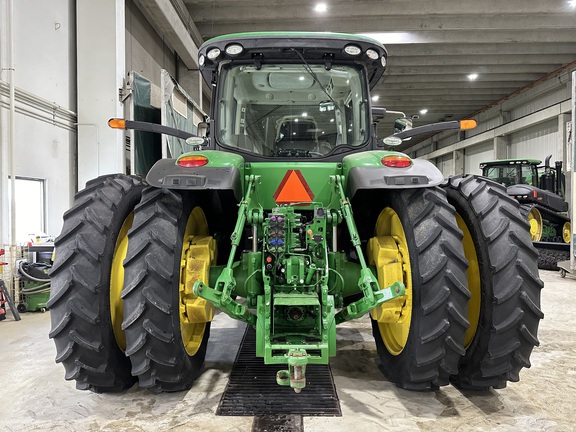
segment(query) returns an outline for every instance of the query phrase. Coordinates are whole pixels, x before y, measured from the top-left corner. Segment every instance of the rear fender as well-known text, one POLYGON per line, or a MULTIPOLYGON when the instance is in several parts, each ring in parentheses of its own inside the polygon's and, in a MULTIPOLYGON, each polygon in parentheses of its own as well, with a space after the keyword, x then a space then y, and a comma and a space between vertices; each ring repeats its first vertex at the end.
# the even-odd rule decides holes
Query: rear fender
POLYGON ((370 151, 347 156, 343 158, 343 171, 346 178, 346 188, 347 194, 351 199, 358 190, 369 189, 398 189, 421 188, 437 186, 443 182, 444 176, 438 168, 427 160, 412 159, 412 164, 405 168, 389 167, 382 164, 382 158, 386 156, 400 156, 407 157, 407 155, 398 152, 370 151))
POLYGON ((152 167, 146 177, 148 184, 155 187, 185 190, 232 190, 236 199, 240 201, 243 195, 244 159, 239 155, 217 151, 204 151, 185 154, 179 157, 190 155, 199 155, 207 157, 209 162, 205 166, 195 167, 182 167, 177 164, 178 159, 161 159, 152 167))

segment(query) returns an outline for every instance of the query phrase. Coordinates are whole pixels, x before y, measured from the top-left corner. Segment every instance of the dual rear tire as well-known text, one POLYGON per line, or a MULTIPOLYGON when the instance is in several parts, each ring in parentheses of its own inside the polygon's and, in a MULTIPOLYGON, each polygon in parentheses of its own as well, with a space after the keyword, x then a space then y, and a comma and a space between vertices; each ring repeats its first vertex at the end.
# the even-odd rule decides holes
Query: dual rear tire
POLYGON ((457 176, 449 179, 441 188, 406 190, 390 193, 383 200, 383 209, 375 225, 375 237, 390 236, 400 245, 404 236, 408 252, 401 255, 410 273, 404 273, 404 284, 408 287, 405 303, 400 314, 409 313, 409 319, 404 318, 401 332, 390 329, 400 325, 372 320, 373 332, 379 357, 386 375, 399 387, 417 390, 429 390, 450 382, 460 387, 480 390, 505 387, 508 381, 518 381, 521 368, 530 366, 529 358, 533 347, 538 345, 537 332, 539 322, 543 315, 540 309, 540 290, 543 285, 538 276, 537 253, 531 243, 527 223, 521 214, 517 203, 508 197, 503 187, 489 180, 473 176, 457 176), (381 223, 381 215, 392 212, 402 224, 401 235, 392 228, 393 224, 381 223), (405 334, 399 344, 393 334, 405 334))
POLYGON ((87 183, 87 187, 76 195, 72 208, 65 213, 63 230, 55 243, 56 253, 51 275, 51 295, 48 305, 51 311, 52 326, 50 336, 55 341, 57 352, 56 361, 64 364, 67 379, 76 381, 76 388, 98 392, 118 392, 129 388, 138 380, 140 385, 154 391, 173 391, 189 388, 200 372, 205 357, 211 322, 191 323, 187 320, 181 285, 185 270, 180 264, 187 259, 182 254, 185 236, 209 235, 204 216, 191 218, 190 214, 199 215, 201 211, 193 199, 183 199, 179 193, 148 187, 137 177, 121 175, 101 176, 87 183))

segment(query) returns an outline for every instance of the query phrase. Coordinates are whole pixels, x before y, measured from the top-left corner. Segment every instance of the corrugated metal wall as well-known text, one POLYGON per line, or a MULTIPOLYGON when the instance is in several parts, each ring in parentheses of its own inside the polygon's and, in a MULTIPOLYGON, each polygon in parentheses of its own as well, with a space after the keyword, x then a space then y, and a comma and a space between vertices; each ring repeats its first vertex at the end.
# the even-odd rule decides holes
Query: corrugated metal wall
POLYGON ((451 176, 455 174, 454 169, 453 159, 453 155, 449 154, 436 159, 435 163, 445 177, 447 177, 451 176))
POLYGON ((562 155, 558 148, 558 120, 553 120, 513 133, 510 137, 510 145, 509 158, 535 158, 543 161, 547 155, 552 155, 552 162, 558 160, 562 160, 562 155))
POLYGON ((465 156, 464 167, 465 173, 472 174, 481 174, 481 171, 479 167, 480 163, 494 159, 493 142, 489 140, 489 142, 482 143, 475 146, 471 147, 465 149, 465 156))
POLYGON ((509 111, 511 120, 515 120, 538 111, 569 99, 571 98, 571 90, 569 86, 543 95, 542 95, 537 98, 516 107, 509 111))

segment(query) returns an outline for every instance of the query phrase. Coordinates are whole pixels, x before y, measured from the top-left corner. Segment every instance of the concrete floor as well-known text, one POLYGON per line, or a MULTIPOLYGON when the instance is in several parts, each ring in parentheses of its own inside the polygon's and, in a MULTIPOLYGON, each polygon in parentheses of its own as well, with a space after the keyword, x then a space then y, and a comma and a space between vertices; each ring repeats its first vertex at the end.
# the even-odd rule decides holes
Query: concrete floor
MULTIPOLYGON (((372 428, 399 431, 573 431, 576 427, 576 317, 576 279, 569 277, 562 279, 556 272, 542 271, 541 276, 546 285, 542 293, 542 308, 546 315, 540 325, 539 338, 542 344, 531 355, 532 368, 522 370, 520 383, 510 383, 506 389, 486 392, 463 392, 449 385, 431 393, 415 393, 398 389, 382 375, 375 363, 376 353, 369 322, 362 320, 338 329, 338 354, 331 364, 343 413, 342 417, 304 417, 304 431, 346 431, 372 428)), ((55 346, 47 336, 50 326, 49 313, 25 313, 17 323, 8 312, 7 320, 0 322, 0 362, 3 376, 0 380, 0 431, 251 431, 253 417, 218 417, 214 414, 227 380, 243 331, 235 322, 220 314, 213 325, 205 371, 189 392, 155 395, 135 387, 120 395, 100 394, 77 391, 73 382, 64 381, 64 368, 54 362, 55 346)))

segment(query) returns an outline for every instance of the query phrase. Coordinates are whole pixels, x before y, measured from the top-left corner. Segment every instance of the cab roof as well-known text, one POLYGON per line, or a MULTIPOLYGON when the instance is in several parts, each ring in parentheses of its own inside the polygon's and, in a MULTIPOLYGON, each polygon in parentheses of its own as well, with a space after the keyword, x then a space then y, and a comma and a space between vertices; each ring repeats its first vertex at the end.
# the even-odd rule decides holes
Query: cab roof
POLYGON ((324 62, 327 68, 333 62, 345 62, 361 64, 366 67, 368 80, 371 88, 376 84, 384 72, 387 59, 387 51, 381 43, 371 38, 359 35, 335 33, 305 32, 255 32, 253 33, 240 33, 218 36, 207 41, 199 48, 199 63, 204 80, 209 84, 213 83, 217 76, 219 65, 223 62, 235 61, 240 62, 259 62, 290 63, 301 62, 300 54, 307 62, 316 64, 324 62), (234 45, 241 45, 241 52, 230 53, 225 50, 234 45), (358 54, 352 55, 344 50, 349 46, 359 47, 358 54))

